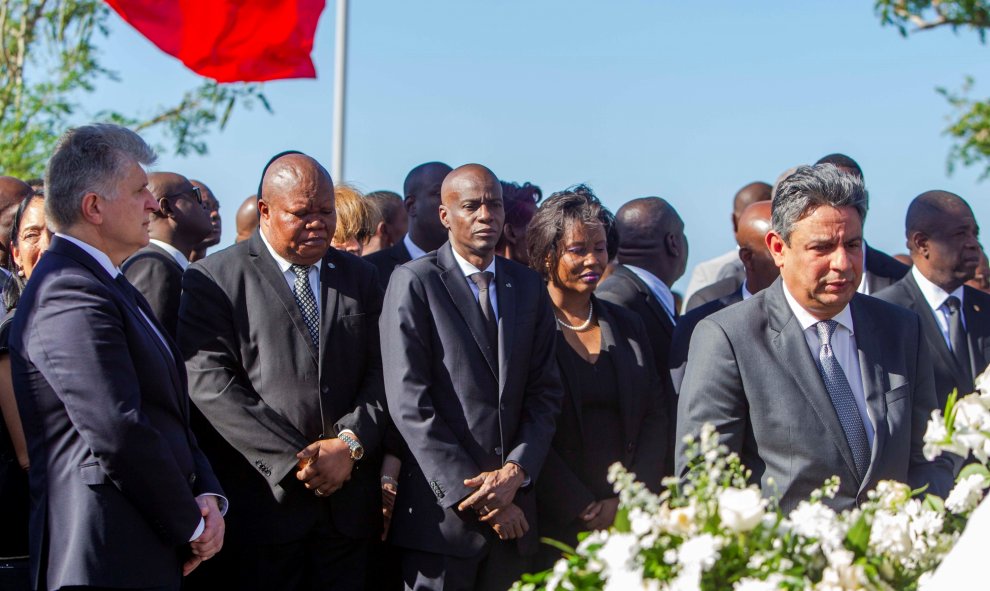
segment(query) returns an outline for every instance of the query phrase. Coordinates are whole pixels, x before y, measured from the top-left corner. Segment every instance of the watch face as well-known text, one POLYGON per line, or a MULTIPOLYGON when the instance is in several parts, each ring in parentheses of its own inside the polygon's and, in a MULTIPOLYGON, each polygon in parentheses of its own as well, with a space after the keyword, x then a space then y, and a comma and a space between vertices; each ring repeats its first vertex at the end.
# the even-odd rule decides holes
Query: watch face
POLYGON ((364 451, 363 447, 357 446, 359 447, 352 448, 351 453, 352 459, 356 461, 362 459, 364 455, 364 451))

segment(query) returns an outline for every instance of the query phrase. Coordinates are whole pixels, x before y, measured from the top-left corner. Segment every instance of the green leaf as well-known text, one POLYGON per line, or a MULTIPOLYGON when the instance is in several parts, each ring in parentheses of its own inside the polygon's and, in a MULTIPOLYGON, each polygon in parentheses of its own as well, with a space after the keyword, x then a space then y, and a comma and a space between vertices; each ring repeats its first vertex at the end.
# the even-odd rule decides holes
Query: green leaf
POLYGON ((871 527, 867 522, 865 515, 861 515, 849 529, 846 535, 847 546, 854 551, 857 556, 864 556, 867 552, 871 527))
POLYGON ((631 523, 629 519, 629 513, 627 508, 620 507, 617 512, 613 528, 620 532, 627 533, 631 531, 631 523))
POLYGON ((933 511, 940 513, 944 513, 945 509, 944 502, 940 497, 930 494, 926 494, 923 501, 923 505, 933 511))
POLYGON ((983 477, 985 482, 990 481, 990 470, 982 464, 975 463, 973 464, 969 464, 963 467, 956 479, 956 482, 960 482, 972 475, 979 475, 983 477))

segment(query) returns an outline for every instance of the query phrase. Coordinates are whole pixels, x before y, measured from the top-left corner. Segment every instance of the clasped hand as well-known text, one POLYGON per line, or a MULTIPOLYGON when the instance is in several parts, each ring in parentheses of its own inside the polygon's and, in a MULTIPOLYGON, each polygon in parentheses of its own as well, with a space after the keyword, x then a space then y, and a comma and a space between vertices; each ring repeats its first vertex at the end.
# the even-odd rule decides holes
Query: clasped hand
POLYGON ((523 471, 517 464, 508 463, 496 471, 483 472, 476 476, 464 480, 464 486, 478 489, 462 501, 458 506, 459 511, 465 511, 472 509, 482 514, 486 514, 498 509, 504 508, 514 501, 516 492, 525 480, 525 475, 523 471))
POLYGON ((316 492, 318 496, 326 496, 340 489, 346 481, 350 479, 354 463, 347 445, 338 438, 315 441, 297 454, 300 469, 296 474, 297 479, 304 482, 305 487, 316 492))
POLYGON ((183 575, 187 576, 205 560, 212 558, 222 548, 225 531, 225 523, 218 506, 216 497, 212 495, 202 495, 196 498, 205 526, 203 532, 190 545, 192 554, 183 565, 183 575))

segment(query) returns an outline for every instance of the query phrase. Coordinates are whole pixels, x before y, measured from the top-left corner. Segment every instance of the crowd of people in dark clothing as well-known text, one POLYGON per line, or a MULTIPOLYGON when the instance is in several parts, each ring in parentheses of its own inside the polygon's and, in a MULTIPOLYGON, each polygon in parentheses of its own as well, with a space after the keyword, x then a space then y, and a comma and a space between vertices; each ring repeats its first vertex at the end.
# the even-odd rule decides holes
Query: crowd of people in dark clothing
POLYGON ((968 393, 990 358, 990 275, 973 213, 961 196, 925 190, 910 202, 904 221, 908 254, 900 261, 868 245, 862 232, 869 205, 863 170, 842 153, 785 171, 774 183, 746 183, 734 197, 731 221, 737 248, 695 267, 683 298, 671 290, 687 269, 687 231, 672 202, 654 195, 630 199, 612 213, 585 184, 545 193, 535 184, 508 182, 481 164, 424 163, 410 170, 401 191, 362 192, 334 181, 318 160, 294 150, 275 155, 261 171, 258 189, 236 211, 236 244, 218 251, 223 229, 218 201, 207 185, 174 172, 150 171, 156 155, 138 135, 118 125, 98 124, 71 129, 62 137, 41 180, 0 177, 0 246, 6 316, 0 324, 0 589, 506 589, 524 573, 551 568, 562 552, 541 537, 574 546, 580 533, 612 527, 620 502, 606 475, 616 461, 656 492, 665 478, 685 474, 683 439, 710 422, 765 492, 791 508, 834 474, 842 479, 833 507, 854 507, 879 480, 896 479, 944 496, 965 458, 925 459, 920 449, 927 419, 954 389, 968 393))

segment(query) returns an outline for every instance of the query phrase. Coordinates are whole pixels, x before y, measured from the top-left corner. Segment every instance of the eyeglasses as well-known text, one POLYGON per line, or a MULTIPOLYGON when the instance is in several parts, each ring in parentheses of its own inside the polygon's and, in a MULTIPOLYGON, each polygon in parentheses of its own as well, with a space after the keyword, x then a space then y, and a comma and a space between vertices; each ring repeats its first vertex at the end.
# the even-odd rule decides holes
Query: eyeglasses
POLYGON ((177 197, 192 194, 200 205, 204 204, 203 203, 202 193, 200 187, 194 186, 191 189, 171 194, 164 196, 165 199, 169 199, 173 197, 177 197))

